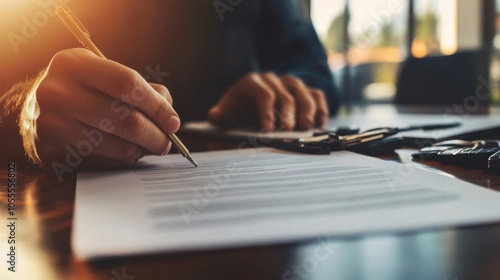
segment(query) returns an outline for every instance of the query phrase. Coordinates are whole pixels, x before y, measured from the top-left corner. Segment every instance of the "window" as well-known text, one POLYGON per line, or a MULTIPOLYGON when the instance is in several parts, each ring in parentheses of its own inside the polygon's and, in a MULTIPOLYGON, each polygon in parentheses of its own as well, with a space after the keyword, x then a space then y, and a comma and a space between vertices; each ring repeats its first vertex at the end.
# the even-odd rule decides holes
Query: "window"
POLYGON ((448 55, 457 52, 457 4, 456 0, 442 0, 438 1, 428 0, 415 0, 415 36, 412 42, 412 54, 416 57, 424 57, 428 55, 448 55))
POLYGON ((496 0, 495 23, 495 33, 493 41, 494 56, 492 62, 490 80, 493 90, 493 101, 500 104, 500 0, 496 0))
POLYGON ((407 49, 405 45, 408 29, 406 25, 407 19, 408 3, 403 0, 352 0, 342 1, 320 0, 311 0, 311 16, 320 37, 327 51, 330 66, 335 75, 337 83, 341 89, 342 97, 345 103, 370 101, 368 102, 386 102, 393 99, 395 92, 395 81, 400 62, 406 57, 407 49))
MULTIPOLYGON (((396 80, 401 63, 410 56, 419 57, 438 55, 450 55, 462 50, 484 47, 483 30, 486 22, 482 19, 489 0, 474 1, 466 0, 350 0, 311 0, 311 17, 328 55, 328 61, 336 79, 344 104, 383 102, 392 102, 396 92, 396 80)), ((497 35, 500 33, 500 9, 497 13, 497 35)), ((496 72, 500 84, 500 58, 496 72)), ((497 48, 500 49, 500 35, 495 40, 497 48)), ((500 0, 495 0, 499 8, 500 0)))

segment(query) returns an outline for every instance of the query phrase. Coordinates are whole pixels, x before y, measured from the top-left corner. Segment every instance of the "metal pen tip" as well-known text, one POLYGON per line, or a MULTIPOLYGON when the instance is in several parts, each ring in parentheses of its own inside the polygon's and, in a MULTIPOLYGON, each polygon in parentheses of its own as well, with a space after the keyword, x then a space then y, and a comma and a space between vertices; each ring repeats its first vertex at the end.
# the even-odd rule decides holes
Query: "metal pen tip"
POLYGON ((196 161, 194 159, 189 153, 186 157, 195 167, 198 167, 198 165, 196 161))

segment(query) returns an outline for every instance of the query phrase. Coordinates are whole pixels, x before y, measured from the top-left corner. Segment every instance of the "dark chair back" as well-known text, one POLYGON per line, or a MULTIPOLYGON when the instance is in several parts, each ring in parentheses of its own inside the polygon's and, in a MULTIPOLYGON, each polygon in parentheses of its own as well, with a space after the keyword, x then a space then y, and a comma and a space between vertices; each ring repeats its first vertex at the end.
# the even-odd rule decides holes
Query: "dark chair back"
MULTIPOLYGON (((476 89, 480 85, 489 80, 490 58, 490 51, 486 50, 475 50, 473 51, 464 51, 448 56, 431 56, 423 58, 409 58, 403 64, 398 79, 395 103, 399 105, 443 105, 462 104, 467 101, 467 96, 474 96, 476 89)), ((484 101, 484 84, 483 87, 481 105, 488 105, 489 99, 484 101)))

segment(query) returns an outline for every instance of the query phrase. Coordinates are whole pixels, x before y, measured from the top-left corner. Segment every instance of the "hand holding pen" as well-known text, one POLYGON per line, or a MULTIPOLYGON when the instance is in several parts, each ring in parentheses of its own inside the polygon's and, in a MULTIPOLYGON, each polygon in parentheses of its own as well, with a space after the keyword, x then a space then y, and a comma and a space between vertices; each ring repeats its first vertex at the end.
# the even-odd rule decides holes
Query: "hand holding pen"
MULTIPOLYGON (((95 54, 101 58, 106 59, 102 53, 97 47, 90 39, 90 34, 71 11, 65 5, 61 5, 56 8, 56 13, 63 22, 73 34, 81 43, 95 54)), ((171 122, 181 122, 177 117, 171 117, 167 124, 166 132, 168 137, 172 142, 178 151, 185 157, 194 165, 197 166, 197 164, 193 157, 190 154, 188 150, 174 133, 170 132, 175 125, 172 125, 171 122)), ((153 115, 158 113, 158 111, 163 109, 159 104, 155 112, 151 112, 150 117, 153 115)), ((172 103, 170 99, 170 104, 172 103)))
POLYGON ((27 122, 36 125, 36 150, 41 161, 48 167, 52 167, 59 175, 69 173, 80 167, 112 167, 132 164, 145 155, 163 155, 169 152, 172 142, 169 137, 175 137, 174 133, 179 129, 180 123, 179 117, 171 105, 172 99, 168 90, 163 85, 149 84, 135 71, 116 62, 104 59, 85 49, 63 50, 54 56, 49 66, 40 79, 35 94, 32 99, 36 99, 38 108, 24 115, 27 122))

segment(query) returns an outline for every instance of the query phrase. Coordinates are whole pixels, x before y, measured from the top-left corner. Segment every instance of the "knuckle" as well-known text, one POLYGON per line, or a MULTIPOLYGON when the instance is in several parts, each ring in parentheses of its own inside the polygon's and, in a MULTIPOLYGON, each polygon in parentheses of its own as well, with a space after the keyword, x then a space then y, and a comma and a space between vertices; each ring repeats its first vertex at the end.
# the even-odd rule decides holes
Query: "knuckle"
POLYGON ((268 100, 271 102, 274 102, 276 98, 275 92, 269 89, 264 89, 264 88, 256 92, 256 94, 258 98, 260 98, 268 100))
POLYGON ((163 96, 170 97, 170 93, 167 87, 163 85, 159 85, 158 88, 159 91, 163 96))
POLYGON ((160 85, 158 90, 162 96, 166 98, 167 101, 171 104, 173 104, 173 99, 170 92, 166 86, 162 85, 160 85))
POLYGON ((298 78, 290 75, 285 75, 283 79, 284 83, 288 85, 295 90, 298 91, 304 87, 304 85, 301 79, 298 78))
POLYGON ((50 65, 53 66, 53 65, 57 65, 62 63, 66 63, 66 62, 68 59, 67 50, 63 50, 58 52, 52 57, 50 65))
POLYGON ((131 69, 125 68, 124 69, 117 73, 116 75, 115 86, 118 92, 122 93, 123 94, 132 93, 138 90, 139 88, 141 76, 135 71, 131 69))
POLYGON ((153 116, 154 120, 158 121, 162 121, 162 119, 166 119, 169 111, 170 111, 170 107, 167 102, 163 101, 165 100, 160 100, 158 103, 158 105, 155 112, 153 116))
POLYGON ((317 107, 317 105, 313 98, 307 98, 305 102, 304 101, 304 105, 308 110, 315 111, 317 107))
POLYGON ((275 73, 271 71, 267 71, 263 73, 262 74, 262 75, 269 78, 273 78, 277 77, 275 73))
POLYGON ((325 95, 323 91, 318 89, 311 91, 313 96, 317 99, 320 100, 325 100, 325 95))
POLYGON ((153 88, 156 91, 163 97, 171 104, 173 104, 173 99, 170 92, 167 87, 161 84, 154 83, 150 83, 150 84, 153 88))
POLYGON ((74 49, 70 49, 67 51, 73 55, 73 57, 84 56, 97 56, 93 52, 86 48, 72 48, 74 49))
POLYGON ((58 52, 53 56, 52 61, 54 63, 61 62, 65 62, 72 59, 74 56, 74 50, 62 50, 58 52))
POLYGON ((87 56, 93 53, 88 50, 83 48, 75 48, 73 49, 68 49, 62 50, 56 53, 53 57, 50 64, 58 66, 59 65, 63 65, 63 66, 73 62, 81 56, 87 56))
POLYGON ((286 111, 290 113, 288 114, 294 115, 296 111, 296 106, 295 102, 293 103, 291 103, 287 105, 283 106, 283 110, 287 110, 286 111))
POLYGON ((281 102, 283 102, 283 104, 289 104, 290 106, 294 106, 295 104, 295 98, 290 94, 286 92, 282 92, 280 95, 281 102))
POLYGON ((243 79, 249 81, 254 82, 258 81, 259 77, 259 75, 255 73, 249 73, 251 74, 247 74, 243 79))
POLYGON ((296 103, 294 99, 290 97, 286 97, 288 98, 281 98, 279 102, 279 106, 281 111, 283 112, 283 116, 284 116, 290 119, 291 115, 295 115, 296 107, 296 103))
POLYGON ((281 79, 286 81, 289 82, 296 82, 298 79, 296 77, 289 74, 284 74, 286 75, 282 75, 281 78, 281 79))
POLYGON ((313 93, 313 97, 314 97, 319 111, 323 114, 328 115, 329 113, 326 96, 322 90, 314 90, 313 93))
POLYGON ((132 111, 128 117, 124 119, 122 123, 123 125, 123 129, 124 133, 125 133, 133 139, 138 139, 145 131, 145 125, 142 116, 138 111, 134 110, 135 111, 132 111))
POLYGON ((316 95, 314 96, 319 96, 317 95, 322 94, 322 91, 318 89, 311 89, 311 94, 316 95))
POLYGON ((62 50, 64 51, 60 51, 53 56, 50 62, 49 66, 47 70, 47 74, 54 72, 62 71, 72 64, 74 64, 72 62, 74 58, 74 56, 71 52, 67 50, 62 50))
POLYGON ((320 117, 324 117, 328 116, 328 110, 322 107, 319 107, 317 113, 318 116, 320 117))
POLYGON ((165 96, 169 95, 169 91, 166 86, 162 85, 163 84, 159 84, 153 83, 155 84, 151 84, 153 88, 163 96, 165 96))
POLYGON ((317 108, 316 104, 313 99, 307 98, 300 101, 300 110, 304 116, 313 118, 312 117, 315 112, 316 112, 317 108))

